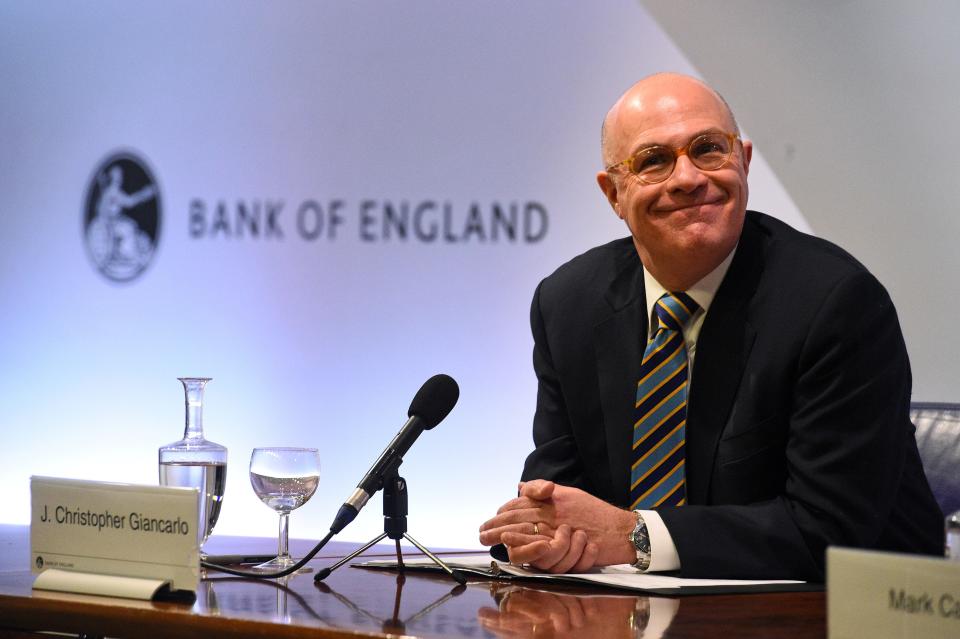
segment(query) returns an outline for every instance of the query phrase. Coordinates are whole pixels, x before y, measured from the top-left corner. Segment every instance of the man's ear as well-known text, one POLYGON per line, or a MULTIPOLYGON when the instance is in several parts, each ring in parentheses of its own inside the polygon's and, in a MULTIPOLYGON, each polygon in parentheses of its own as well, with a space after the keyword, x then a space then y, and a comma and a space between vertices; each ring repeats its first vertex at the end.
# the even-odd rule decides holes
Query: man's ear
POLYGON ((749 171, 749 165, 752 158, 752 142, 748 140, 742 142, 743 150, 743 156, 742 160, 743 164, 744 174, 747 175, 749 171))
POLYGON ((599 171, 596 177, 599 186, 616 214, 622 220, 624 216, 620 209, 618 197, 619 197, 617 186, 611 175, 605 171, 599 171))

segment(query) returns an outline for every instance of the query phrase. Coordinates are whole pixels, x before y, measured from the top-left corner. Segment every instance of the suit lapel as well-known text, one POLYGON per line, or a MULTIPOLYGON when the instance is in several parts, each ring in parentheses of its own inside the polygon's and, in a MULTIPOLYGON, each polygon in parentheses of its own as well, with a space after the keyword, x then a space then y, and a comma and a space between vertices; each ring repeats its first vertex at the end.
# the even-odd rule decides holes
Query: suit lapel
POLYGON ((625 252, 617 258, 616 275, 606 294, 606 299, 611 309, 611 315, 594 326, 594 338, 601 406, 603 413, 611 480, 611 493, 614 503, 626 507, 629 503, 629 485, 636 385, 648 325, 641 263, 631 242, 625 252))
POLYGON ((698 339, 688 406, 686 437, 686 476, 689 504, 707 504, 717 445, 730 413, 755 336, 755 331, 748 321, 749 305, 762 273, 762 238, 751 222, 749 213, 737 250, 730 267, 709 309, 698 339))

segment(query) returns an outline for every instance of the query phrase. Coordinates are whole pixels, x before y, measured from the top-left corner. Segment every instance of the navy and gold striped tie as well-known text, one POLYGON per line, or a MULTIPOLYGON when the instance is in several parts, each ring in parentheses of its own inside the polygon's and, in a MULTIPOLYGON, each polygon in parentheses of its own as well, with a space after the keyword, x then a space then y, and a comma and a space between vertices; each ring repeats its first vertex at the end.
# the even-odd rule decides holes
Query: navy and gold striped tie
POLYGON ((660 506, 678 506, 686 503, 684 452, 688 380, 688 360, 682 329, 699 307, 690 296, 682 292, 665 293, 655 305, 658 328, 648 343, 642 360, 636 398, 630 497, 632 509, 649 509, 660 506))

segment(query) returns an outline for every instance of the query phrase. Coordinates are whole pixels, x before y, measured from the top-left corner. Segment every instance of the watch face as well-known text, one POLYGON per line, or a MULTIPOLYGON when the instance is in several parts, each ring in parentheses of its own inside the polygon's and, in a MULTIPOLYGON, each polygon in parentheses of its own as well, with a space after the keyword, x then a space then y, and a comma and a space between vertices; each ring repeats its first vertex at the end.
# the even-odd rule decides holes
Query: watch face
POLYGON ((631 540, 636 550, 642 553, 649 553, 650 551, 649 535, 648 535, 645 526, 634 531, 631 536, 631 540))

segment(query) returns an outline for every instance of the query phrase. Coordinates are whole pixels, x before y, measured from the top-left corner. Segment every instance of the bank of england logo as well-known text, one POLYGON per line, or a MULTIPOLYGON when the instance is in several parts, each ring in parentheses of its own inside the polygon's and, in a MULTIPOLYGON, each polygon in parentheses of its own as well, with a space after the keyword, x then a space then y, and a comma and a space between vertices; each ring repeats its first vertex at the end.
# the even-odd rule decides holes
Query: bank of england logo
POLYGON ((84 203, 84 239, 88 254, 98 271, 107 278, 116 282, 127 282, 136 278, 147 268, 154 256, 159 238, 161 215, 161 199, 156 180, 143 159, 129 152, 119 152, 110 155, 99 164, 89 182, 84 203))
POLYGON ((42 557, 38 555, 36 559, 36 566, 38 569, 42 569, 44 565, 44 561, 42 557))

